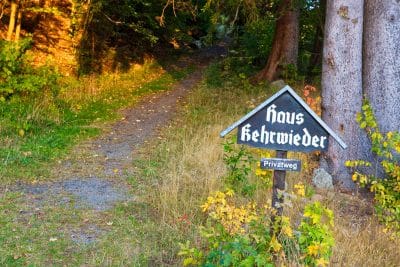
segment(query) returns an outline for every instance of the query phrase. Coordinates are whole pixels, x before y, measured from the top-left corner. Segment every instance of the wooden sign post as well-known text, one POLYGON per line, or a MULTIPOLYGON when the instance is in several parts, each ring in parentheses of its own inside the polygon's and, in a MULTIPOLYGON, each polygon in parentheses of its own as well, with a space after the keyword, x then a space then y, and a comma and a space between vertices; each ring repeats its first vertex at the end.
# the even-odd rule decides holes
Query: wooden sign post
POLYGON ((286 86, 262 103, 253 110, 223 131, 219 135, 223 137, 237 127, 237 143, 254 147, 276 150, 277 154, 275 159, 262 159, 260 164, 261 168, 270 169, 274 169, 273 180, 273 186, 272 207, 276 209, 278 216, 282 215, 283 207, 283 200, 279 195, 280 191, 285 191, 285 181, 286 171, 300 171, 301 161, 295 160, 287 159, 287 151, 311 152, 316 151, 327 151, 329 144, 330 136, 344 149, 348 147, 339 136, 322 121, 319 117, 294 91, 291 87, 286 86))
MULTIPOLYGON (((280 190, 281 192, 285 190, 286 175, 286 171, 284 170, 274 170, 273 175, 273 182, 272 201, 272 205, 276 210, 276 214, 277 216, 281 216, 283 212, 283 199, 279 194, 280 190)), ((283 158, 281 159, 287 158, 287 151, 279 151, 279 149, 276 153, 276 157, 279 158, 283 158)))

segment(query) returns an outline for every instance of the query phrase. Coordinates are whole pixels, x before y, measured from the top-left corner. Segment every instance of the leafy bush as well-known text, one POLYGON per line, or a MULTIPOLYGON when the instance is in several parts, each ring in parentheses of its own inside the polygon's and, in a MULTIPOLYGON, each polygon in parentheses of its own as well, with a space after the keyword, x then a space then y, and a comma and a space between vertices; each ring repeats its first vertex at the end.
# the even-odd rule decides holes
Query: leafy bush
POLYGON ((49 89, 54 93, 58 92, 57 81, 58 75, 49 67, 32 68, 27 58, 26 52, 30 47, 31 43, 31 39, 25 39, 19 42, 12 42, 1 40, 0 43, 0 100, 3 101, 11 96, 16 94, 20 95, 39 92, 44 89, 49 89))
POLYGON ((228 169, 228 173, 224 179, 225 184, 237 192, 240 191, 244 195, 252 195, 255 189, 255 185, 249 184, 248 176, 251 170, 251 166, 254 162, 254 158, 249 152, 245 150, 243 146, 240 147, 239 151, 236 151, 233 147, 233 142, 228 141, 224 145, 224 161, 228 169))
POLYGON ((274 20, 268 18, 259 19, 248 23, 244 28, 244 32, 239 41, 241 46, 244 51, 244 55, 250 59, 254 63, 258 65, 263 65, 266 61, 272 47, 272 43, 274 35, 275 25, 274 20))
POLYGON ((303 255, 303 262, 308 266, 323 266, 327 265, 332 254, 332 250, 334 243, 334 238, 331 229, 333 226, 333 212, 330 210, 322 206, 320 202, 316 202, 305 206, 303 218, 298 229, 299 233, 298 240, 300 247, 301 254, 303 255))
MULTIPOLYGON (((329 262, 332 252, 334 241, 332 230, 333 224, 333 212, 318 202, 310 203, 305 206, 303 217, 296 232, 293 229, 289 217, 283 216, 276 216, 276 210, 270 207, 270 205, 258 204, 249 199, 245 200, 239 195, 235 196, 233 188, 248 197, 247 191, 243 189, 249 185, 248 178, 251 172, 251 164, 254 160, 250 153, 241 147, 238 151, 234 149, 232 142, 224 143, 225 156, 224 160, 228 168, 228 174, 224 181, 229 189, 223 192, 218 191, 209 196, 201 207, 206 216, 206 223, 199 228, 202 239, 196 246, 192 246, 189 241, 182 245, 179 254, 183 259, 183 266, 274 266, 276 262, 298 265, 303 264, 309 266, 326 266, 329 262)), ((304 197, 307 193, 303 184, 295 186, 298 195, 304 197)), ((256 176, 272 178, 270 173, 256 168, 256 176)))
POLYGON ((273 266, 276 260, 292 263, 300 263, 310 266, 326 266, 329 262, 332 252, 334 241, 332 230, 333 222, 333 215, 332 211, 324 207, 318 202, 308 204, 305 208, 303 218, 298 229, 295 234, 292 228, 289 217, 282 216, 277 218, 271 223, 271 214, 268 207, 259 208, 252 202, 239 206, 235 205, 233 197, 235 193, 231 190, 224 192, 219 191, 208 197, 202 208, 207 215, 207 224, 199 229, 205 242, 201 248, 192 247, 189 242, 181 245, 180 256, 184 257, 183 266, 273 266))
POLYGON ((371 107, 367 100, 362 107, 362 112, 358 114, 357 119, 362 129, 365 129, 372 144, 372 151, 378 157, 378 161, 384 173, 384 177, 377 177, 373 174, 368 174, 368 168, 378 168, 371 162, 360 160, 346 161, 346 166, 354 169, 354 173, 352 177, 353 181, 357 182, 361 187, 368 187, 374 194, 376 215, 389 228, 400 234, 400 166, 399 162, 400 144, 400 132, 394 132, 382 133, 379 128, 371 107))

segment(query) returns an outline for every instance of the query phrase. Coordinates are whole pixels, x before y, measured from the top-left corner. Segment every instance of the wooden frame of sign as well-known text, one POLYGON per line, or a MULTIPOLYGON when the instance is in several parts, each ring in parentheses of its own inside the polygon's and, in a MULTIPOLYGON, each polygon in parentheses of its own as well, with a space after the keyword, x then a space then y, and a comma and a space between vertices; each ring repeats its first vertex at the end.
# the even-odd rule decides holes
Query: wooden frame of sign
MULTIPOLYGON (((290 86, 286 86, 280 90, 243 117, 231 125, 220 133, 221 138, 225 136, 237 127, 237 143, 254 147, 268 149, 276 150, 276 158, 284 160, 287 158, 287 151, 296 151, 308 153, 314 151, 325 151, 328 149, 330 136, 344 149, 348 148, 344 142, 295 92, 290 86)), ((279 192, 285 190, 285 181, 286 171, 281 168, 274 168, 273 181, 272 207, 276 209, 278 216, 281 216, 283 211, 283 200, 280 196, 279 192)))

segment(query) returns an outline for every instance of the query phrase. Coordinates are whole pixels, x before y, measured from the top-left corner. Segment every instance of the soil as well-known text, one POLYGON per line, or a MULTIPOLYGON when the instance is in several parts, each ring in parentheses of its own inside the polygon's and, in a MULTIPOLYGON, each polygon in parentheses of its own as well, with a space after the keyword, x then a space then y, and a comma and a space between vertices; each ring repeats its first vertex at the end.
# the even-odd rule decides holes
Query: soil
MULTIPOLYGON (((167 126, 176 113, 185 96, 201 81, 203 71, 210 61, 225 54, 225 50, 222 45, 199 51, 199 52, 189 57, 182 58, 168 67, 175 68, 196 65, 196 70, 184 79, 172 86, 171 90, 146 96, 135 106, 121 111, 121 119, 111 124, 103 125, 103 134, 96 138, 77 145, 65 159, 59 161, 57 166, 52 170, 51 182, 32 184, 16 184, 11 190, 22 192, 33 210, 38 210, 47 205, 61 206, 65 208, 85 209, 91 212, 102 212, 111 208, 117 203, 135 201, 135 197, 126 180, 129 176, 133 174, 135 169, 133 161, 138 155, 138 150, 151 139, 158 137, 162 128, 167 126)), ((95 225, 85 226, 86 227, 67 230, 72 240, 78 243, 89 244, 95 241, 104 231, 95 225)))

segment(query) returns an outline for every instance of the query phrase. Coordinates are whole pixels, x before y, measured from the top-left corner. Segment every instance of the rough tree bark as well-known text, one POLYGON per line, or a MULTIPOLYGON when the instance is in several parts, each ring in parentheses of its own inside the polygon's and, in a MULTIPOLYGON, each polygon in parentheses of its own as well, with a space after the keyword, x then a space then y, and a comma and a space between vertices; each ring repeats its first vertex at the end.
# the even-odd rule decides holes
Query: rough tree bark
POLYGON ((343 165, 346 160, 363 158, 361 154, 363 150, 364 135, 356 121, 356 114, 361 110, 362 100, 362 43, 363 21, 363 0, 327 0, 327 6, 322 71, 322 100, 323 119, 330 127, 342 137, 348 146, 347 150, 343 150, 335 141, 330 142, 330 146, 327 152, 323 155, 328 164, 328 170, 333 176, 336 182, 340 187, 353 188, 354 184, 351 179, 349 170, 343 165))
POLYGON ((264 80, 273 81, 279 74, 279 66, 283 64, 297 64, 299 31, 299 8, 296 0, 282 0, 277 12, 278 16, 276 23, 274 38, 272 47, 266 66, 254 78, 255 82, 264 80))
POLYGON ((395 130, 400 131, 400 31, 400 1, 392 0, 365 0, 364 29, 364 44, 363 51, 364 55, 363 72, 363 83, 364 91, 372 106, 378 122, 379 126, 383 132, 393 131, 395 130))
POLYGON ((7 41, 11 41, 15 26, 16 18, 17 7, 18 7, 17 1, 11 1, 11 12, 10 14, 9 25, 6 38, 7 41))

